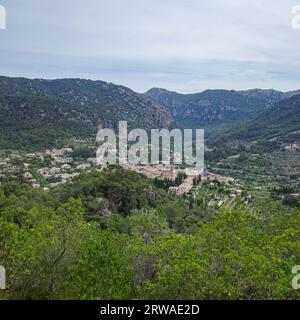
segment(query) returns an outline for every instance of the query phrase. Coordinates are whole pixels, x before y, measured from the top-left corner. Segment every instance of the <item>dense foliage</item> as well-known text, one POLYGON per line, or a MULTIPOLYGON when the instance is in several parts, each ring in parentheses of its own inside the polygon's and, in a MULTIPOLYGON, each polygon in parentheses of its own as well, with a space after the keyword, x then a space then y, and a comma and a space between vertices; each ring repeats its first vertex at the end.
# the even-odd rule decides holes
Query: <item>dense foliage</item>
POLYGON ((2 149, 37 150, 54 146, 63 146, 64 141, 73 137, 84 138, 95 136, 97 119, 91 112, 84 111, 82 107, 75 106, 60 99, 48 96, 0 96, 0 115, 1 119, 0 136, 0 145, 2 149))
MULTIPOLYGON (((207 90, 200 93, 190 94, 180 94, 176 92, 171 92, 164 89, 154 88, 146 92, 144 95, 168 109, 173 115, 179 124, 185 127, 194 127, 198 128, 236 123, 236 122, 256 117, 258 113, 266 109, 266 108, 270 103, 270 95, 259 95, 249 94, 232 90, 207 90)), ((278 95, 275 100, 276 102, 280 100, 281 95, 278 95)))
POLYGON ((217 210, 208 209, 203 198, 175 197, 156 187, 142 175, 113 166, 102 172, 94 172, 79 177, 74 183, 61 186, 47 193, 16 181, 8 181, 0 187, 0 263, 7 269, 7 290, 0 292, 3 299, 219 299, 290 299, 299 297, 299 292, 292 289, 291 282, 293 276, 290 271, 300 260, 300 209, 285 209, 272 200, 264 200, 264 207, 245 206, 237 201, 235 205, 217 210))
POLYGON ((127 121, 129 128, 138 128, 149 129, 162 127, 167 129, 173 122, 172 116, 163 108, 142 96, 125 87, 106 82, 77 79, 50 80, 0 77, 0 116, 1 120, 0 141, 0 149, 38 150, 45 147, 61 145, 62 141, 74 137, 86 138, 91 136, 95 137, 96 130, 100 126, 104 128, 117 127, 119 121, 127 121))
POLYGON ((288 99, 282 100, 277 104, 258 114, 254 120, 244 121, 236 125, 230 126, 216 130, 210 134, 209 141, 210 144, 219 146, 232 141, 258 141, 262 140, 265 144, 270 139, 278 137, 281 139, 287 139, 291 133, 297 132, 300 128, 300 95, 295 95, 288 99))

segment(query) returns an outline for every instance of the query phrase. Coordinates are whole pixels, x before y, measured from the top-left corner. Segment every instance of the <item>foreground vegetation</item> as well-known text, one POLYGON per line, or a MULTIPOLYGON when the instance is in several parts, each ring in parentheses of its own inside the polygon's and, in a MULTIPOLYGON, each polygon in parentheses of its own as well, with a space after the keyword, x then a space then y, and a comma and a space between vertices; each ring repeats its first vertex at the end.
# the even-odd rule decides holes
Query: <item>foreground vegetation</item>
POLYGON ((113 166, 104 171, 82 175, 71 184, 62 185, 48 192, 33 188, 16 180, 4 182, 0 189, 0 263, 7 269, 7 290, 0 292, 0 299, 297 299, 300 293, 291 287, 292 276, 291 269, 300 262, 300 210, 296 207, 285 207, 270 198, 264 200, 263 207, 255 203, 246 206, 239 198, 230 206, 226 205, 218 209, 208 207, 203 195, 205 190, 196 197, 175 197, 156 187, 142 175, 113 166))

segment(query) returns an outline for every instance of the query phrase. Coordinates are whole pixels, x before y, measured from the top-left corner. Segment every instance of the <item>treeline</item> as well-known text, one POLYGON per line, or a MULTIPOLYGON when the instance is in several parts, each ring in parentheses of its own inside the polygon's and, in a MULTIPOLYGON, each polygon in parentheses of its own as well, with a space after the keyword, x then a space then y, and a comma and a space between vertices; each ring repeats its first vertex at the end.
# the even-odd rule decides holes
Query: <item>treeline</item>
POLYGON ((174 121, 171 115, 161 107, 140 95, 125 87, 104 82, 79 79, 72 79, 50 80, 0 77, 0 117, 1 121, 0 136, 0 149, 39 150, 53 146, 61 146, 65 140, 72 138, 79 138, 83 139, 91 137, 95 139, 97 128, 117 128, 118 122, 127 120, 129 128, 143 128, 148 130, 154 128, 169 128, 174 121))
POLYGON ((299 210, 285 210, 266 200, 263 209, 252 207, 250 211, 237 201, 236 205, 217 211, 210 210, 199 200, 187 197, 176 197, 156 188, 153 183, 140 174, 113 165, 103 172, 95 172, 81 176, 71 184, 61 186, 47 193, 16 181, 7 181, 0 187, 0 265, 5 266, 7 273, 7 290, 0 292, 0 299, 290 299, 299 297, 299 293, 291 288, 292 272, 293 265, 299 264, 300 244, 299 210))

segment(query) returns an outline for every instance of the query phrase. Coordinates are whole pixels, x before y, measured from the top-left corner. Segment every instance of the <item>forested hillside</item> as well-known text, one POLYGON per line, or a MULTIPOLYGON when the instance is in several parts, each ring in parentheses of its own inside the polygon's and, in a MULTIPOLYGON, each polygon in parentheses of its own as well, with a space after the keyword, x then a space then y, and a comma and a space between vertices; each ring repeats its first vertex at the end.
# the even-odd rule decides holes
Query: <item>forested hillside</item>
POLYGON ((297 264, 300 254, 299 207, 299 144, 295 144, 300 128, 300 94, 274 104, 282 96, 278 92, 257 90, 238 92, 221 90, 192 95, 180 95, 161 91, 167 110, 146 98, 126 88, 106 83, 75 79, 46 81, 42 80, 14 79, 2 77, 0 81, 0 149, 18 149, 19 151, 1 150, 0 203, 0 262, 7 270, 7 290, 0 292, 0 299, 252 299, 294 299, 299 295, 291 286, 291 269, 297 264), (190 190, 180 195, 173 193, 169 187, 182 183, 185 178, 180 176, 173 180, 159 176, 152 180, 141 174, 116 166, 100 167, 95 164, 95 144, 88 138, 94 138, 98 125, 114 127, 118 120, 128 120, 130 127, 154 128, 171 126, 175 123, 171 113, 181 125, 213 128, 206 140, 210 148, 205 154, 209 173, 192 178, 190 190), (28 154, 19 150, 40 150, 60 145, 73 138, 80 140, 70 148, 47 150, 28 154))
POLYGON ((238 201, 231 207, 225 206, 217 210, 208 207, 202 196, 194 197, 177 197, 157 188, 142 175, 113 166, 101 173, 93 172, 76 179, 73 184, 62 185, 48 193, 14 180, 6 181, 0 188, 0 263, 7 268, 7 291, 0 291, 0 299, 248 299, 290 299, 298 297, 298 292, 291 288, 291 270, 300 257, 299 209, 287 209, 269 199, 265 199, 263 207, 253 204, 249 207, 238 201))
POLYGON ((256 89, 244 91, 224 90, 207 90, 203 92, 194 94, 181 94, 163 89, 153 88, 143 94, 168 109, 179 123, 184 126, 193 127, 203 127, 207 128, 228 125, 256 118, 261 112, 266 110, 273 105, 286 98, 288 98, 300 92, 282 92, 274 90, 266 90, 256 89))
POLYGON ((165 109, 127 88, 104 82, 76 79, 50 80, 0 77, 0 116, 3 121, 0 132, 0 148, 30 149, 37 149, 43 147, 56 146, 66 138, 80 136, 84 138, 88 136, 94 136, 99 125, 103 127, 116 127, 119 121, 128 121, 129 128, 139 128, 148 129, 164 127, 168 128, 174 121, 171 115, 165 109))
POLYGON ((207 90, 201 93, 193 94, 180 94, 162 89, 156 89, 154 88, 145 93, 146 96, 159 103, 168 109, 179 123, 187 127, 198 127, 216 126, 236 122, 255 117, 258 113, 266 108, 267 102, 265 99, 246 95, 233 90, 229 91, 225 90, 207 90))
POLYGON ((98 121, 96 115, 80 106, 73 105, 55 97, 49 96, 24 96, 20 95, 9 96, 0 96, 0 116, 1 120, 0 133, 1 140, 0 145, 2 149, 37 150, 53 146, 62 145, 65 140, 73 137, 86 138, 96 134, 96 130, 98 121))
POLYGON ((219 145, 227 142, 241 140, 243 141, 266 140, 274 138, 278 138, 285 139, 290 134, 299 130, 300 130, 300 95, 295 95, 288 99, 283 100, 278 103, 273 105, 263 112, 258 115, 254 120, 243 122, 234 126, 230 126, 225 129, 218 131, 216 130, 211 136, 209 142, 213 145, 219 145))

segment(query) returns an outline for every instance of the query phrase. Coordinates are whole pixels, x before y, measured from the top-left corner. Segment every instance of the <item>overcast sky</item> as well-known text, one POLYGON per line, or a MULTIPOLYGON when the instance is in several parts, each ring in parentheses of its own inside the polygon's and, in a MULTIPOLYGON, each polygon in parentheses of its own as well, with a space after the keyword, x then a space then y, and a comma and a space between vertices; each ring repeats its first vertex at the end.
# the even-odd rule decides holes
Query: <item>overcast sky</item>
POLYGON ((99 0, 0 0, 0 4, 7 8, 7 29, 0 32, 0 75, 51 78, 77 77, 103 80, 125 85, 139 92, 143 92, 152 87, 160 87, 181 92, 198 92, 208 88, 243 89, 260 87, 284 90, 300 89, 300 29, 296 30, 291 27, 292 7, 300 4, 300 0, 99 0))

